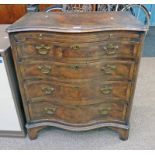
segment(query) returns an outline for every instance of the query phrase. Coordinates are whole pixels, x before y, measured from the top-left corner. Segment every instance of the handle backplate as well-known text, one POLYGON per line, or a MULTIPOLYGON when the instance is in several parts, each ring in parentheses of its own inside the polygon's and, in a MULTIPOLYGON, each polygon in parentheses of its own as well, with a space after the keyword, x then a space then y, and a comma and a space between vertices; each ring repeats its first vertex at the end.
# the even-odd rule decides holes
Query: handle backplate
POLYGON ((35 48, 37 49, 38 54, 43 55, 47 55, 49 53, 50 47, 46 45, 42 44, 41 45, 37 45, 35 48))
POLYGON ((53 93, 55 89, 52 87, 49 86, 45 86, 41 88, 44 94, 47 95, 51 95, 52 93, 52 91, 53 93))
POLYGON ((80 48, 80 45, 76 44, 74 45, 72 45, 71 48, 72 49, 76 50, 80 48))
POLYGON ((51 66, 45 65, 39 65, 38 68, 41 72, 41 73, 45 74, 49 74, 51 71, 51 66))
POLYGON ((106 55, 115 55, 117 50, 119 49, 119 46, 118 45, 108 44, 108 45, 103 47, 104 52, 105 50, 106 55))
POLYGON ((56 107, 45 107, 44 110, 45 113, 49 115, 53 115, 55 113, 56 109, 56 107))
POLYGON ((106 107, 108 108, 104 108, 100 110, 99 109, 99 114, 104 115, 108 115, 111 110, 111 107, 106 107))
POLYGON ((112 74, 116 69, 116 65, 107 64, 105 65, 100 69, 106 74, 112 74))
POLYGON ((100 91, 102 94, 107 95, 111 94, 112 92, 112 87, 108 86, 106 86, 102 88, 101 87, 100 91))
POLYGON ((76 70, 80 69, 80 66, 77 64, 72 64, 71 66, 70 64, 70 68, 76 70))

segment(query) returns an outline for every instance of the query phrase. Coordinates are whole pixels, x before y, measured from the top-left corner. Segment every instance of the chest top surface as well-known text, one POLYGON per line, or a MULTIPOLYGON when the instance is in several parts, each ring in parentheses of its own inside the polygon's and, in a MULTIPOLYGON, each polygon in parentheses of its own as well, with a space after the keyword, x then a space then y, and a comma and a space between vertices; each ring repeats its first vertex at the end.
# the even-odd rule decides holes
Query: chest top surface
POLYGON ((96 12, 76 13, 65 13, 51 12, 47 13, 43 12, 39 12, 35 13, 28 13, 13 24, 7 29, 7 32, 31 31, 48 31, 72 33, 89 32, 105 31, 114 30, 120 30, 141 31, 146 31, 146 27, 141 23, 133 16, 129 14, 126 12, 109 12, 105 13, 101 12, 96 12))

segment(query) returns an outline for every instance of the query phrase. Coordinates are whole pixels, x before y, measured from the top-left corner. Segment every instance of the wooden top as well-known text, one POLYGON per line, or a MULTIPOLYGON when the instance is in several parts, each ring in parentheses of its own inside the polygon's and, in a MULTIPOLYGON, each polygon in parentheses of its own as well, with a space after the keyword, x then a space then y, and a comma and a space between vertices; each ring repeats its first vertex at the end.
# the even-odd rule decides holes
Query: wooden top
POLYGON ((29 31, 36 31, 41 30, 59 32, 71 32, 69 33, 88 32, 103 31, 112 30, 122 30, 141 31, 146 31, 146 27, 138 21, 135 17, 131 15, 126 12, 105 12, 107 13, 100 12, 96 12, 76 13, 69 13, 47 12, 49 13, 42 12, 38 12, 36 13, 29 13, 24 16, 16 22, 10 26, 7 30, 8 32, 29 31))
POLYGON ((0 54, 4 53, 10 46, 9 37, 8 39, 8 34, 6 32, 6 28, 10 25, 6 24, 0 24, 0 54))

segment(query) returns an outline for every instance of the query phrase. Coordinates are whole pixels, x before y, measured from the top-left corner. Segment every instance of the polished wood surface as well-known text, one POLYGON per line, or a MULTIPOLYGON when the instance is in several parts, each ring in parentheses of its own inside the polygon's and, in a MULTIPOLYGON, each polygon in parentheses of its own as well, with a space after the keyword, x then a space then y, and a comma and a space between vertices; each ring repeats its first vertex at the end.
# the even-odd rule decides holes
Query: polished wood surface
POLYGON ((111 57, 133 58, 137 55, 137 51, 135 50, 137 45, 137 40, 135 41, 131 39, 130 38, 131 42, 129 41, 124 41, 121 38, 119 42, 115 39, 113 42, 111 39, 105 40, 103 43, 102 41, 98 42, 93 46, 91 46, 92 42, 87 43, 75 41, 69 44, 68 43, 58 42, 51 41, 49 40, 43 39, 37 40, 39 39, 36 39, 32 41, 25 41, 24 45, 21 41, 17 41, 19 43, 17 47, 18 53, 20 57, 29 58, 35 57, 57 59, 60 61, 65 61, 65 58, 72 60, 75 59, 79 59, 84 60, 88 59, 95 60, 102 58, 111 57))
POLYGON ((128 62, 120 60, 119 61, 115 60, 110 60, 106 61, 94 61, 90 63, 87 64, 83 63, 67 64, 63 62, 56 62, 46 61, 46 63, 42 61, 35 61, 37 62, 31 61, 24 61, 21 63, 19 62, 21 72, 23 79, 32 79, 36 78, 41 79, 52 79, 52 77, 56 78, 60 78, 64 81, 67 77, 68 78, 72 80, 76 79, 80 79, 99 78, 103 77, 101 78, 108 80, 122 80, 120 79, 132 80, 133 76, 134 68, 135 64, 132 60, 128 62))
POLYGON ((11 24, 13 23, 21 17, 26 14, 26 5, 24 4, 0 4, 0 24, 11 24))
POLYGON ((95 105, 77 106, 79 107, 60 105, 54 105, 54 103, 43 102, 39 103, 39 102, 36 104, 30 104, 29 106, 30 112, 30 116, 31 118, 34 122, 38 120, 41 121, 46 121, 47 119, 50 121, 55 121, 55 120, 59 122, 60 121, 65 123, 66 122, 72 124, 84 125, 85 123, 102 122, 123 122, 125 118, 124 114, 126 111, 126 106, 125 104, 109 103, 104 104, 102 103, 95 105))
POLYGON ((57 81, 51 80, 53 81, 38 81, 36 80, 35 82, 31 81, 26 82, 24 86, 27 99, 31 101, 32 102, 36 102, 41 100, 45 101, 49 101, 52 99, 57 101, 61 103, 61 99, 62 97, 65 103, 66 102, 72 104, 79 104, 77 105, 84 104, 89 104, 87 103, 93 104, 97 102, 101 102, 104 101, 104 102, 113 100, 120 101, 120 100, 125 102, 129 100, 129 96, 131 87, 131 84, 126 82, 107 82, 101 81, 97 82, 95 78, 94 81, 78 82, 75 84, 68 84, 57 81))
POLYGON ((140 21, 136 20, 136 18, 128 13, 129 12, 109 12, 105 13, 99 12, 88 12, 82 13, 84 12, 76 13, 62 13, 54 12, 50 13, 39 12, 35 13, 29 13, 9 27, 8 32, 26 31, 41 30, 45 30, 57 32, 66 32, 73 33, 102 31, 113 30, 128 30, 135 31, 133 30, 142 31, 148 30, 147 29, 140 21))
POLYGON ((119 133, 120 139, 124 140, 128 138, 129 125, 129 121, 137 76, 139 63, 145 32, 145 27, 139 23, 136 19, 126 14, 120 12, 118 13, 91 13, 75 14, 63 14, 42 13, 30 14, 24 17, 19 21, 12 25, 8 30, 11 42, 13 55, 23 100, 23 103, 27 120, 27 127, 30 139, 36 139, 38 131, 47 126, 54 126, 70 130, 79 131, 89 130, 100 127, 109 127, 119 133), (48 16, 54 22, 42 22, 43 17, 48 16), (78 22, 81 25, 79 30, 73 28, 78 22), (41 23, 40 27, 29 19, 33 20, 35 16, 37 23, 41 23), (119 20, 114 22, 108 18, 112 17, 119 20), (69 20, 75 16, 77 20, 69 20), (127 23, 121 22, 123 18, 127 23), (93 21, 89 20, 93 17, 93 21), (62 22, 65 18, 66 22, 62 22))
POLYGON ((124 31, 122 30, 120 34, 120 31, 105 31, 104 33, 96 32, 89 33, 89 37, 87 33, 76 33, 76 41, 75 38, 75 34, 73 33, 67 34, 69 33, 54 33, 56 32, 49 33, 42 31, 33 31, 33 32, 24 30, 27 32, 22 32, 14 34, 14 38, 17 42, 21 42, 21 43, 26 41, 28 43, 39 41, 39 40, 43 42, 44 41, 48 41, 64 43, 77 43, 75 42, 82 43, 96 42, 107 41, 117 41, 115 40, 119 39, 119 41, 124 41, 137 42, 141 41, 140 38, 140 36, 138 32, 130 31, 130 34, 128 31, 124 31))

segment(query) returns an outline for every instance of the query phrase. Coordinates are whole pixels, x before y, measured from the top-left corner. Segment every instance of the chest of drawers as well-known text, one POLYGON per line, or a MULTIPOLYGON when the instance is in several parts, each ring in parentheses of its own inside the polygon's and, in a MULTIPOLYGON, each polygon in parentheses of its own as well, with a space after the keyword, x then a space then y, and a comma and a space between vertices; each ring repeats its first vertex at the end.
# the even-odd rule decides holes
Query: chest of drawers
POLYGON ((126 13, 122 12, 112 13, 35 13, 27 14, 18 21, 9 27, 8 30, 12 48, 12 52, 17 73, 27 121, 26 125, 30 139, 35 139, 40 130, 49 126, 53 126, 76 131, 81 131, 93 129, 101 127, 108 127, 118 132, 121 139, 127 139, 129 131, 129 120, 134 92, 142 46, 145 34, 146 28, 133 17, 126 13))

